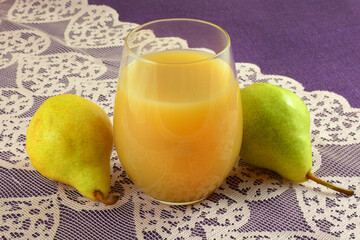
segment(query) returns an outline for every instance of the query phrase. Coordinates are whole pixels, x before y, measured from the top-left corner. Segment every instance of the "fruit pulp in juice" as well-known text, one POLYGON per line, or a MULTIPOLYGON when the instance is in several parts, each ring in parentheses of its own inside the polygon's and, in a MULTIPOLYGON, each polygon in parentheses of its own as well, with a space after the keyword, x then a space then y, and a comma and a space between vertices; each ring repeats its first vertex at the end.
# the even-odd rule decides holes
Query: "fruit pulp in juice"
POLYGON ((212 54, 196 51, 179 50, 159 52, 143 56, 145 60, 135 60, 121 69, 118 83, 114 115, 114 134, 115 146, 122 165, 133 182, 143 191, 155 199, 169 203, 188 203, 197 201, 204 198, 220 186, 231 170, 239 155, 242 137, 242 111, 239 87, 231 68, 223 59, 216 59, 212 54))

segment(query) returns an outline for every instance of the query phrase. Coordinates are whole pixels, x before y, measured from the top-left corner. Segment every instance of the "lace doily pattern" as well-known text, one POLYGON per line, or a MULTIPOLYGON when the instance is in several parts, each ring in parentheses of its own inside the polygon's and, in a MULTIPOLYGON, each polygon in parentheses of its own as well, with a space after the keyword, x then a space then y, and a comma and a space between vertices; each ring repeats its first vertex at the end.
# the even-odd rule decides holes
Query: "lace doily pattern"
POLYGON ((65 32, 65 40, 68 45, 72 47, 91 48, 96 48, 118 46, 124 45, 125 38, 128 32, 138 25, 137 24, 129 23, 121 23, 117 20, 119 16, 116 11, 109 7, 105 6, 89 6, 78 13, 75 17, 71 19, 65 32))
POLYGON ((18 86, 22 87, 36 95, 45 96, 52 96, 68 92, 72 89, 74 89, 74 85, 78 79, 82 79, 91 80, 101 76, 106 72, 106 66, 102 64, 101 60, 85 55, 78 53, 70 52, 68 53, 54 54, 42 56, 38 56, 35 58, 30 58, 24 55, 19 59, 18 64, 17 76, 18 86))
POLYGON ((12 55, 18 53, 27 54, 38 54, 44 51, 49 47, 50 43, 50 39, 44 34, 40 32, 33 31, 27 30, 17 30, 13 31, 5 31, 0 33, 0 69, 5 68, 9 66, 18 58, 12 55))
MULTIPOLYGON (((126 34, 139 24, 119 21, 117 12, 109 7, 90 5, 85 1, 0 0, 0 73, 2 77, 0 83, 0 216, 0 235, 7 239, 90 239, 293 239, 355 239, 360 234, 359 207, 360 166, 358 158, 360 151, 360 109, 351 108, 346 99, 332 92, 322 91, 309 92, 297 81, 288 77, 262 74, 258 66, 247 63, 236 63, 237 74, 241 88, 257 82, 268 82, 288 89, 299 95, 309 108, 311 119, 311 139, 313 146, 313 171, 323 179, 343 187, 355 190, 355 195, 351 197, 344 196, 311 182, 293 183, 270 171, 250 166, 239 160, 222 186, 201 203, 189 206, 168 206, 154 201, 140 191, 131 181, 122 167, 115 151, 111 157, 111 191, 119 195, 120 201, 112 206, 106 206, 83 197, 75 188, 49 180, 39 174, 30 163, 25 149, 27 128, 34 113, 47 98, 65 93, 77 94, 94 102, 104 109, 112 121, 117 82, 117 73, 126 34), (52 32, 51 26, 60 26, 52 32)), ((158 38, 150 30, 142 30, 130 41, 129 46, 139 54, 172 48, 189 48, 185 40, 178 38, 158 38)))
POLYGON ((60 0, 51 1, 31 0, 16 0, 8 12, 8 19, 16 22, 23 23, 44 23, 62 21, 70 19, 82 9, 87 7, 87 0, 64 1, 60 0))
POLYGON ((30 198, 19 200, 14 200, 0 199, 0 208, 2 215, 2 221, 1 232, 9 239, 54 239, 59 222, 59 205, 55 203, 57 202, 56 195, 39 198, 30 198))

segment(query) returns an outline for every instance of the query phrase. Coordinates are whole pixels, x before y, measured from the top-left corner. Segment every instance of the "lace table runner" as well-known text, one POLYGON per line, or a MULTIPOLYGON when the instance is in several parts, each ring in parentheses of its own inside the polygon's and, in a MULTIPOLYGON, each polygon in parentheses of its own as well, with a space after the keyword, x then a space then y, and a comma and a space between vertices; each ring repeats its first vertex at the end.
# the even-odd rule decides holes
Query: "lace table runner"
MULTIPOLYGON (((259 67, 248 63, 235 63, 241 88, 256 82, 267 82, 287 88, 299 95, 308 106, 311 117, 311 137, 313 148, 313 172, 323 179, 342 187, 355 190, 355 195, 350 197, 334 192, 313 182, 293 183, 272 172, 248 166, 239 160, 230 175, 219 189, 201 203, 190 206, 167 206, 154 201, 144 194, 128 179, 114 150, 111 158, 112 192, 120 195, 120 201, 111 207, 89 200, 81 195, 72 187, 46 179, 35 170, 30 163, 25 149, 26 131, 31 118, 39 106, 49 97, 66 93, 78 94, 101 106, 112 119, 118 72, 125 35, 138 24, 118 21, 118 12, 106 6, 88 5, 86 0, 67 1, 13 0, 0 0, 0 189, 0 236, 4 239, 301 239, 360 239, 360 199, 359 195, 360 177, 360 109, 351 108, 346 99, 332 92, 322 91, 307 92, 301 84, 295 80, 284 76, 263 75, 259 67)), ((187 48, 186 41, 176 38, 157 38, 149 32, 141 36, 150 50, 176 46, 187 48)))

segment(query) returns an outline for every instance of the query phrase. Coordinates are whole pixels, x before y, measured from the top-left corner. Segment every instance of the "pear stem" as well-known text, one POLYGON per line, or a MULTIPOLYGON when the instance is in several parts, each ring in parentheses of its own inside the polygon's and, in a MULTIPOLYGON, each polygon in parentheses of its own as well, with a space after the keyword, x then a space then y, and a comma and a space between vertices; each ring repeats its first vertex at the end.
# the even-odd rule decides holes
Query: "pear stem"
POLYGON ((306 176, 309 179, 315 181, 315 182, 327 187, 334 190, 345 194, 349 196, 351 196, 355 193, 354 192, 353 190, 344 189, 333 185, 319 178, 311 172, 309 171, 306 176))
POLYGON ((104 197, 102 193, 100 191, 96 190, 95 192, 94 190, 94 194, 97 200, 107 205, 112 205, 116 203, 117 202, 119 198, 118 196, 114 196, 110 199, 104 199, 104 197))

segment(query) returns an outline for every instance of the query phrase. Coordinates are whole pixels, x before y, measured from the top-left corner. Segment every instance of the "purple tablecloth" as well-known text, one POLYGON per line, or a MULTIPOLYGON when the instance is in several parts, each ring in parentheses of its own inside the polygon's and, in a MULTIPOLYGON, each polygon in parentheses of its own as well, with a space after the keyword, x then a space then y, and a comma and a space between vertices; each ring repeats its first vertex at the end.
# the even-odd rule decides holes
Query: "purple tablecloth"
MULTIPOLYGON (((139 1, 94 1, 0 0, 0 235, 1 239, 242 239, 309 239, 358 239, 360 235, 360 159, 360 85, 360 1, 287 1, 283 0, 251 1, 225 0, 139 1), (107 206, 83 197, 75 188, 45 178, 36 171, 30 162, 25 148, 27 127, 37 109, 49 97, 66 93, 77 94, 101 106, 112 120, 119 67, 126 34, 135 27, 151 20, 176 17, 196 18, 212 22, 226 29, 231 37, 240 88, 259 82, 268 82, 291 90, 301 97, 309 109, 311 120, 311 138, 313 149, 313 172, 325 180, 356 192, 351 197, 336 193, 313 182, 293 183, 272 172, 250 166, 239 160, 226 180, 219 189, 200 203, 189 206, 168 206, 154 201, 140 191, 127 176, 114 149, 111 158, 111 192, 121 197, 115 205, 107 206)), ((169 42, 150 33, 143 40, 152 48, 166 48, 169 42)), ((186 48, 187 42, 176 38, 170 40, 186 48)))
POLYGON ((306 90, 310 91, 317 90, 325 90, 337 93, 345 97, 353 107, 360 107, 360 3, 356 0, 339 1, 335 0, 325 1, 307 0, 303 1, 297 0, 293 1, 281 0, 257 1, 229 0, 225 1, 219 0, 194 0, 171 1, 164 0, 148 1, 144 0, 132 1, 113 1, 109 0, 95 1, 90 0, 89 3, 96 4, 105 4, 115 9, 119 14, 119 20, 141 24, 157 19, 180 17, 199 19, 212 22, 224 28, 230 34, 236 62, 249 62, 260 66, 263 73, 268 74, 284 75, 295 79, 303 84, 306 90))

